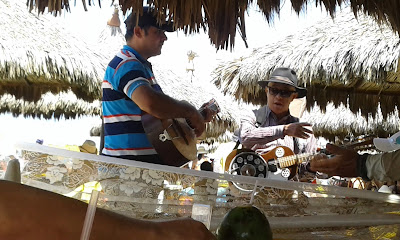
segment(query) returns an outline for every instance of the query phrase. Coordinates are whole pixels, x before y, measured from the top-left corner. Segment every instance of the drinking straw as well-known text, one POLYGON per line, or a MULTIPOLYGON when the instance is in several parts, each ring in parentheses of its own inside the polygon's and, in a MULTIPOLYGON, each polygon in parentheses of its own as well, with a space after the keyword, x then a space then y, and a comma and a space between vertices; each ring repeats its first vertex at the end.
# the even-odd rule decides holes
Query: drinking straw
POLYGON ((91 197, 88 206, 85 218, 82 232, 80 240, 89 240, 91 230, 93 223, 94 218, 96 210, 96 207, 99 195, 99 191, 95 190, 92 190, 91 197))
POLYGON ((254 187, 254 188, 251 194, 251 198, 249 204, 252 205, 253 205, 254 200, 254 196, 255 196, 258 183, 258 180, 256 180, 254 187))

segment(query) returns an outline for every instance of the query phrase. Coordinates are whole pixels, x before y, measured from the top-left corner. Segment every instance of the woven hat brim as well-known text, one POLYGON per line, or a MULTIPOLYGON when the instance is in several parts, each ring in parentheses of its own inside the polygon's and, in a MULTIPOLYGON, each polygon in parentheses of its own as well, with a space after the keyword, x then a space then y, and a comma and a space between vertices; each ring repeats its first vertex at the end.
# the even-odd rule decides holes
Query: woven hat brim
POLYGON ((289 84, 286 82, 275 79, 273 80, 268 80, 258 81, 258 84, 262 87, 264 88, 267 87, 269 81, 270 82, 280 83, 292 86, 296 88, 298 94, 297 98, 301 98, 306 96, 307 94, 307 89, 302 87, 294 86, 296 85, 289 84))

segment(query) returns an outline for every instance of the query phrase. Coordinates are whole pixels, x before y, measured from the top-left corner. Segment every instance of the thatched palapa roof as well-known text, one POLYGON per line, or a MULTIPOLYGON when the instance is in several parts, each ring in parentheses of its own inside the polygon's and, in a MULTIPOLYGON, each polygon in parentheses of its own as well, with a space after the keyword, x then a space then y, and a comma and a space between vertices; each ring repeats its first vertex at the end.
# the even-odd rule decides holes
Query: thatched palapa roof
POLYGON ((329 18, 301 32, 289 36, 254 50, 249 54, 238 59, 220 64, 214 72, 214 83, 222 89, 225 94, 233 95, 236 99, 257 104, 265 104, 266 100, 265 90, 258 86, 257 81, 268 78, 269 74, 277 67, 285 66, 295 69, 302 84, 308 88, 307 103, 308 110, 316 102, 323 110, 330 101, 337 105, 341 103, 348 104, 351 110, 355 113, 360 109, 364 117, 369 113, 375 114, 379 103, 384 116, 394 111, 396 106, 400 107, 400 69, 398 65, 400 50, 400 39, 388 27, 380 26, 369 17, 359 15, 357 21, 351 13, 342 13, 337 15, 334 21, 329 18))
POLYGON ((314 107, 309 111, 304 111, 301 121, 312 123, 314 134, 317 137, 321 136, 331 141, 331 142, 342 141, 346 138, 355 138, 363 135, 379 137, 388 137, 400 130, 400 124, 399 111, 395 111, 395 113, 384 119, 379 110, 376 117, 372 119, 372 116, 366 117, 361 116, 360 111, 356 114, 352 113, 350 109, 342 105, 336 107, 331 103, 329 103, 326 108, 326 112, 324 114, 318 107, 314 107))
POLYGON ((41 98, 36 102, 32 102, 21 99, 17 99, 13 96, 9 94, 5 94, 0 97, 0 113, 12 113, 16 117, 20 115, 27 117, 50 119, 52 118, 57 119, 63 117, 66 119, 89 115, 93 116, 97 116, 101 115, 101 103, 97 100, 91 103, 77 98, 75 94, 70 91, 69 92, 56 94, 49 93, 43 94, 41 98))
MULTIPOLYGON (((150 6, 154 6, 159 12, 158 17, 160 21, 164 21, 166 15, 173 21, 176 28, 181 29, 188 33, 198 32, 202 29, 207 29, 211 43, 215 45, 217 49, 224 48, 233 47, 235 42, 236 29, 238 29, 244 40, 246 39, 245 22, 245 14, 248 8, 253 2, 253 0, 214 0, 192 1, 166 0, 159 1, 149 0, 147 2, 150 6)), ((400 15, 398 11, 400 4, 398 0, 346 0, 342 1, 334 0, 291 0, 291 7, 298 13, 306 9, 308 5, 315 4, 326 10, 333 17, 338 7, 350 5, 356 15, 359 10, 372 16, 380 23, 389 23, 392 29, 396 32, 400 32, 400 15)), ((43 13, 46 9, 56 15, 60 14, 62 9, 70 11, 69 0, 60 1, 52 0, 28 0, 28 5, 31 10, 37 7, 38 13, 43 13)), ((257 0, 257 5, 268 21, 272 21, 274 16, 278 15, 280 10, 281 6, 285 1, 257 0)), ((143 0, 130 0, 132 1, 118 0, 119 4, 125 14, 128 9, 140 12, 142 11, 143 0)), ((86 5, 90 5, 91 1, 82 0, 86 10, 86 5)))
POLYGON ((100 61, 105 58, 94 49, 90 49, 82 40, 58 24, 54 24, 54 18, 50 16, 38 16, 33 13, 29 13, 23 1, 0 0, 0 95, 7 93, 11 94, 18 99, 23 99, 27 101, 38 101, 43 93, 49 92, 56 93, 70 90, 79 98, 90 101, 100 98, 100 85, 104 72, 104 66, 100 61))

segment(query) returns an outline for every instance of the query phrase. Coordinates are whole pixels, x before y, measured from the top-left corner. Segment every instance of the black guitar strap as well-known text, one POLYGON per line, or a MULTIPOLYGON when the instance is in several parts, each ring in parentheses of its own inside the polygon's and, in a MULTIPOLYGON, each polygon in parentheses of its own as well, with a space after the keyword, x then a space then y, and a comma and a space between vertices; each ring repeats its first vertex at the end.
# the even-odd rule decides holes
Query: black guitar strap
POLYGON ((239 145, 241 144, 239 140, 237 140, 235 145, 233 149, 232 150, 232 151, 236 149, 238 149, 239 145))
POLYGON ((291 137, 293 138, 294 146, 294 152, 295 154, 299 154, 300 152, 300 148, 298 140, 299 139, 295 137, 291 137))
MULTIPOLYGON (((254 111, 254 113, 256 117, 256 123, 255 125, 257 128, 263 125, 267 119, 266 118, 267 112, 267 108, 268 107, 264 106, 258 109, 259 110, 254 111)), ((293 148, 295 154, 299 154, 300 152, 300 148, 299 143, 297 138, 293 137, 292 136, 294 146, 294 150, 293 148)), ((292 115, 289 119, 289 121, 293 119, 292 115)), ((234 148, 235 149, 238 147, 234 148)))

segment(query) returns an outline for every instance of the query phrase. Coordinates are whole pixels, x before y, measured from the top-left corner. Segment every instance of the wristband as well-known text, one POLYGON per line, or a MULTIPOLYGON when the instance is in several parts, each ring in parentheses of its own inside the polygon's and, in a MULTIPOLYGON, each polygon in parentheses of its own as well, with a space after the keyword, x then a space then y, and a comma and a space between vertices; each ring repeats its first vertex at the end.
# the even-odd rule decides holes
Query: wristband
POLYGON ((305 166, 305 168, 308 172, 316 174, 318 172, 314 171, 311 170, 310 161, 308 161, 305 166))
POLYGON ((364 155, 359 155, 357 161, 357 175, 361 177, 364 181, 371 181, 368 177, 367 169, 366 167, 366 163, 367 157, 370 155, 366 154, 362 154, 364 155))

